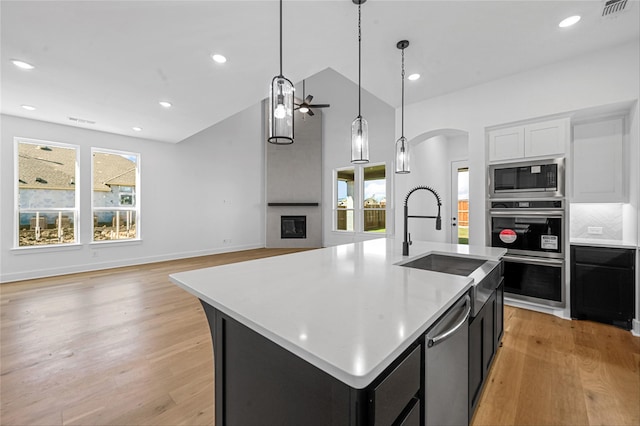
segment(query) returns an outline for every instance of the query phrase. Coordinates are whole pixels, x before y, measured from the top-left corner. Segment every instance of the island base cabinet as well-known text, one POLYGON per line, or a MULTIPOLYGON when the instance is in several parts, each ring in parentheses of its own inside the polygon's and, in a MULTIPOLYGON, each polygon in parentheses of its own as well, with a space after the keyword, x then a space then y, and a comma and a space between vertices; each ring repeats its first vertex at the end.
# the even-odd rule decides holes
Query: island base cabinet
POLYGON ((211 329, 214 356, 215 406, 215 425, 327 425, 421 425, 421 404, 422 344, 414 344, 383 372, 366 389, 356 389, 351 387, 219 311, 201 300, 211 329))

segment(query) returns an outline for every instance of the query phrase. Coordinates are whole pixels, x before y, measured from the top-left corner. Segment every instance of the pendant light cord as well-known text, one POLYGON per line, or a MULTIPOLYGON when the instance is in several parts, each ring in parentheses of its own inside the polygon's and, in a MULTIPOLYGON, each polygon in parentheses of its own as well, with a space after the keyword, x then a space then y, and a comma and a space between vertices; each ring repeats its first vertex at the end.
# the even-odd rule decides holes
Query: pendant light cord
POLYGON ((404 83, 405 77, 404 56, 404 47, 402 50, 402 74, 401 72, 402 78, 402 99, 401 118, 401 137, 404 137, 404 83))
POLYGON ((283 75, 282 70, 283 66, 282 65, 282 20, 282 0, 280 0, 280 35, 279 33, 280 41, 280 76, 282 76, 283 75))
POLYGON ((358 73, 358 84, 359 88, 358 99, 358 117, 361 117, 361 4, 358 4, 358 40, 359 50, 358 73))

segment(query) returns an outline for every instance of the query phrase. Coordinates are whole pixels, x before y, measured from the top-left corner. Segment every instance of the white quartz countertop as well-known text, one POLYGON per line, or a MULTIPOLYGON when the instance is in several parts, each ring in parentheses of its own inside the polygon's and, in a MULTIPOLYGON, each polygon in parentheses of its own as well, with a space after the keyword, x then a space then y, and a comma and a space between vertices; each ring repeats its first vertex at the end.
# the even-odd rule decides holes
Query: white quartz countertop
POLYGON ((639 246, 637 244, 631 241, 616 240, 606 239, 599 239, 577 238, 573 238, 569 241, 571 245, 591 246, 598 247, 624 248, 631 249, 635 249, 639 246))
POLYGON ((472 278, 420 270, 396 265, 431 252, 497 260, 504 256, 505 250, 486 247, 420 242, 414 242, 410 249, 410 256, 402 257, 401 240, 383 238, 368 241, 173 274, 169 277, 173 282, 207 303, 353 388, 364 388, 438 319, 472 284, 472 278))

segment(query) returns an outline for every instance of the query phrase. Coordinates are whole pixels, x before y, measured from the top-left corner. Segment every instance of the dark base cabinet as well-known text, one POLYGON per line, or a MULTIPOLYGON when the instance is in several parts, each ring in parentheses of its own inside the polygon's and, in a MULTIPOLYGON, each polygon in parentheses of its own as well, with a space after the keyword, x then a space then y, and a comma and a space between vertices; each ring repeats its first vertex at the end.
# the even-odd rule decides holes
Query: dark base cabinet
POLYGON ((214 350, 215 392, 215 424, 220 425, 331 425, 396 425, 417 426, 421 424, 422 408, 421 378, 423 374, 422 343, 417 341, 365 389, 354 389, 210 306, 202 302, 211 330, 214 350))
POLYGON ((614 325, 629 330, 631 329, 634 316, 635 288, 635 250, 631 249, 575 246, 571 246, 571 317, 577 319, 587 319, 614 325))
POLYGON ((469 336, 469 421, 471 421, 495 355, 500 343, 503 334, 504 284, 504 278, 501 283, 476 316, 470 321, 469 336))
MULTIPOLYGON (((453 388, 458 390, 462 407, 469 407, 468 415, 470 420, 480 395, 502 334, 504 279, 466 328, 467 318, 452 329, 459 330, 453 334, 438 329, 437 323, 442 320, 446 327, 453 326, 443 317, 455 309, 461 309, 462 298, 435 323, 433 327, 414 342, 398 358, 364 389, 353 388, 221 312, 205 302, 201 301, 211 330, 214 352, 215 396, 215 424, 220 425, 287 425, 416 426, 430 423, 449 424, 453 416, 437 416, 439 410, 453 407, 452 401, 445 400, 442 407, 434 406, 427 394, 443 398, 449 389, 433 383, 443 383, 439 378, 451 371, 464 374, 453 388), (462 342, 463 353, 457 353, 441 362, 444 346, 433 345, 428 348, 425 338, 431 330, 440 334, 439 338, 449 334, 446 342, 462 342), (427 416, 427 403, 432 404, 431 416, 427 416), (428 365, 438 366, 436 370, 426 369, 428 365), (465 366, 469 368, 467 380, 465 366), (470 345, 466 354, 466 343, 470 345)), ((466 304, 471 303, 465 294, 466 304)), ((468 416, 466 408, 462 417, 468 416)))

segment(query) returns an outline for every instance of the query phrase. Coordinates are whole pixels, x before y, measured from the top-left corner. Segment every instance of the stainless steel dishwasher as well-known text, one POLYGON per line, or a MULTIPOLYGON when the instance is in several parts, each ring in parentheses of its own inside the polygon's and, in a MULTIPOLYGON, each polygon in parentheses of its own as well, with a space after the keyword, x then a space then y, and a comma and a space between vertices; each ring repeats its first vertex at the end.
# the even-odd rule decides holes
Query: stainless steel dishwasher
POLYGON ((426 335, 425 368, 425 419, 427 425, 468 425, 468 391, 469 387, 468 378, 468 348, 469 320, 471 309, 470 295, 466 295, 459 300, 433 325, 426 335))

